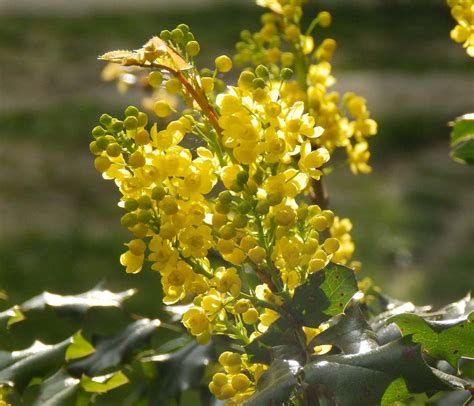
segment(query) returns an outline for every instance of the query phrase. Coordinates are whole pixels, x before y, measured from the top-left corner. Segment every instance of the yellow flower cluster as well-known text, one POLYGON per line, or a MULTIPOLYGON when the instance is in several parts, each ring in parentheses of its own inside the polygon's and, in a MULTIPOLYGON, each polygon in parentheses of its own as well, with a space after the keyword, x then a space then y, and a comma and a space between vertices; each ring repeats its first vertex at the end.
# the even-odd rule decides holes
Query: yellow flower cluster
MULTIPOLYGON (((199 343, 205 344, 216 334, 226 335, 245 346, 261 335, 278 319, 297 287, 306 282, 310 274, 322 270, 331 260, 360 269, 358 262, 349 263, 354 251, 350 220, 337 217, 327 207, 319 187, 332 153, 336 147, 346 147, 352 172, 369 172, 366 137, 375 134, 376 124, 369 118, 364 99, 352 93, 344 96, 343 105, 353 119, 343 115, 336 94, 325 92, 333 82, 329 62, 334 46, 331 40, 324 41, 314 53, 318 63, 310 64, 306 56, 314 52, 311 37, 300 33, 301 1, 260 1, 270 7, 274 13, 264 15, 262 32, 248 38, 239 55, 240 59, 251 58, 259 66, 241 72, 236 86, 223 86, 222 74, 232 70, 232 60, 224 55, 216 58, 214 70, 198 70, 193 58, 201 49, 188 27, 182 24, 172 31, 163 31, 137 51, 113 51, 101 58, 126 68, 149 70, 146 81, 156 95, 167 94, 149 105, 158 119, 152 124, 148 114, 132 106, 126 108, 123 119, 103 114, 94 130, 90 150, 95 156, 94 165, 104 178, 114 180, 122 196, 118 205, 126 211, 120 221, 133 235, 120 259, 129 274, 140 272, 146 262, 160 274, 164 303, 189 305, 181 321, 199 343), (280 51, 282 37, 290 44, 290 51, 280 51), (247 47, 252 45, 263 44, 258 51, 247 47), (297 81, 290 80, 295 70, 297 81)), ((218 359, 225 372, 214 375, 210 390, 220 399, 229 399, 231 404, 239 404, 253 393, 256 383, 266 366, 250 362, 246 354, 225 353, 218 359)), ((305 326, 301 331, 308 345, 323 326, 305 326)), ((332 20, 329 13, 321 12, 312 25, 328 26, 332 20)), ((328 348, 303 348, 309 354, 323 354, 328 348)))
POLYGON ((451 9, 451 15, 456 20, 457 24, 452 30, 450 34, 453 40, 458 43, 462 43, 467 53, 470 57, 474 57, 474 4, 472 0, 447 0, 447 4, 451 9))
POLYGON ((301 1, 279 0, 261 0, 256 3, 273 11, 262 16, 262 27, 259 32, 253 34, 248 31, 241 32, 241 41, 236 44, 237 54, 234 60, 241 65, 254 65, 263 64, 269 67, 269 71, 274 74, 286 68, 292 68, 296 73, 296 80, 287 82, 282 87, 281 98, 290 104, 299 101, 304 102, 306 111, 324 131, 320 138, 312 140, 314 145, 325 148, 331 153, 337 148, 345 148, 350 168, 353 173, 368 173, 372 170, 368 163, 370 155, 368 148, 367 138, 377 134, 377 123, 370 118, 365 99, 351 92, 345 93, 342 98, 338 92, 330 92, 329 88, 335 83, 335 79, 331 74, 331 60, 336 48, 336 41, 330 38, 322 40, 316 50, 311 32, 318 26, 323 28, 329 26, 332 20, 331 15, 325 11, 318 14, 306 32, 302 32, 300 22, 302 14, 301 1))

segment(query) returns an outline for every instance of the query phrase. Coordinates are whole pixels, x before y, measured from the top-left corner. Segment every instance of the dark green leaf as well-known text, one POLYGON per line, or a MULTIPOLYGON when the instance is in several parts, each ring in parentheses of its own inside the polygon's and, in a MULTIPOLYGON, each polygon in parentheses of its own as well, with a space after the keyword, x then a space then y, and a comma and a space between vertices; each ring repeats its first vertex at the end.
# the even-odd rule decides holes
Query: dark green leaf
POLYGON ((33 406, 62 406, 68 404, 73 404, 72 399, 77 391, 80 380, 72 377, 63 370, 60 370, 47 379, 41 384, 39 396, 33 406))
POLYGON ((160 324, 159 320, 142 319, 131 324, 119 335, 107 338, 101 338, 94 343, 96 351, 87 357, 74 362, 68 367, 68 371, 75 376, 80 376, 83 374, 93 376, 103 372, 110 368, 116 367, 122 363, 134 350, 144 345, 155 331, 160 324))
POLYGON ((424 352, 435 358, 448 361, 454 368, 458 368, 458 362, 461 356, 472 358, 474 355, 474 312, 469 316, 451 320, 435 321, 427 320, 415 314, 404 314, 395 316, 389 319, 386 323, 396 323, 399 327, 403 335, 412 335, 413 341, 421 344, 424 352))
POLYGON ((298 382, 297 377, 302 371, 301 365, 297 361, 291 360, 278 360, 273 361, 269 368, 261 377, 257 385, 257 389, 254 395, 252 395, 243 405, 250 406, 270 406, 276 404, 281 404, 288 400, 298 382))
POLYGON ((306 283, 296 288, 294 296, 290 304, 289 309, 296 319, 305 325, 311 327, 317 327, 323 322, 334 316, 343 312, 347 304, 358 290, 357 283, 352 269, 342 265, 331 263, 324 269, 310 275, 306 283))
POLYGON ((451 144, 454 145, 465 137, 474 136, 474 114, 466 114, 457 118, 454 122, 453 126, 453 130, 451 134, 451 144))
POLYGON ((419 393, 444 390, 449 390, 450 386, 433 374, 432 370, 423 360, 419 346, 413 344, 408 337, 377 348, 365 353, 319 357, 313 362, 304 367, 305 382, 321 389, 326 388, 322 392, 331 394, 330 396, 335 403, 346 406, 367 406, 379 404, 388 405, 396 401, 401 401, 406 398, 412 393, 419 393))
POLYGON ((18 387, 20 390, 27 385, 31 378, 35 376, 40 376, 50 370, 57 369, 64 359, 64 354, 68 345, 69 345, 72 339, 68 339, 55 345, 46 345, 38 341, 34 343, 31 347, 21 351, 14 351, 10 353, 4 352, 0 353, 0 384, 5 384, 18 387))
POLYGON ((332 325, 327 329, 315 337, 310 344, 310 346, 323 345, 328 344, 336 346, 344 353, 349 354, 365 352, 375 349, 378 345, 376 336, 365 319, 357 305, 347 309, 345 314, 335 316, 335 320, 332 321, 332 325))

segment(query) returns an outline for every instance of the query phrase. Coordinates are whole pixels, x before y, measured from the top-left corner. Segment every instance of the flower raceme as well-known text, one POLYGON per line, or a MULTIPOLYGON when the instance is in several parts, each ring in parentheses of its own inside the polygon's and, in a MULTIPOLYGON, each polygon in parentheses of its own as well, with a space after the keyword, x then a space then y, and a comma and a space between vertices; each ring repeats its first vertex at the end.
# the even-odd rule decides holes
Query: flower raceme
MULTIPOLYGON (((352 225, 348 219, 341 219, 328 209, 315 186, 321 183, 335 148, 345 147, 352 172, 370 172, 366 137, 375 134, 376 124, 369 117, 363 97, 346 93, 343 102, 352 119, 342 115, 337 94, 325 92, 333 82, 328 61, 335 47, 333 40, 324 40, 313 56, 310 32, 316 25, 327 26, 332 21, 328 13, 319 13, 306 36, 300 30, 301 5, 298 1, 259 1, 273 11, 263 16, 264 27, 257 35, 246 34, 247 45, 238 45, 237 63, 260 59, 264 63, 242 71, 236 86, 224 85, 221 76, 232 69, 232 60, 226 56, 216 57, 214 70, 198 70, 194 61, 201 47, 187 26, 182 24, 153 38, 137 51, 113 51, 101 58, 118 64, 128 73, 148 70, 147 82, 153 90, 154 103, 147 100, 145 105, 159 120, 152 120, 149 113, 130 105, 119 119, 103 114, 94 130, 90 150, 95 156, 94 165, 104 178, 114 180, 122 196, 119 204, 125 211, 120 223, 134 235, 120 261, 129 273, 139 273, 146 261, 160 274, 164 304, 180 303, 191 305, 182 319, 184 327, 204 345, 216 334, 227 335, 242 345, 247 344, 263 333, 281 316, 278 309, 290 300, 296 288, 305 283, 309 275, 322 269, 331 261, 350 265, 354 245, 349 233, 352 225), (283 40, 291 44, 291 52, 279 50, 283 40), (264 45, 257 50, 255 46, 259 40, 264 45), (292 81, 293 72, 297 72, 297 79, 292 81), (320 61, 312 64, 311 57, 320 61)), ((218 359, 225 372, 215 375, 209 388, 220 399, 230 399, 229 404, 238 404, 253 393, 256 382, 267 366, 251 362, 247 355, 226 352, 218 359)), ((308 342, 325 327, 305 326, 300 329, 308 342)), ((324 353, 328 348, 307 348, 308 355, 324 353)))
POLYGON ((452 30, 450 34, 451 38, 457 43, 461 43, 470 57, 474 57, 474 4, 472 0, 447 0, 447 3, 451 10, 451 16, 456 20, 456 25, 452 30))

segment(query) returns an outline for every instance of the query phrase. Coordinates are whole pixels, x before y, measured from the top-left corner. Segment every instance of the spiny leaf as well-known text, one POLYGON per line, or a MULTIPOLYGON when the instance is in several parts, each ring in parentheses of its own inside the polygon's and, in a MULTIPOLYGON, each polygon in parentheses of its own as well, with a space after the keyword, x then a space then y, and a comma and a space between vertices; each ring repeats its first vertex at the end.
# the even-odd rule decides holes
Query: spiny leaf
POLYGON ((309 345, 312 346, 329 344, 337 346, 343 352, 347 354, 366 352, 374 349, 378 346, 377 342, 377 338, 375 334, 371 329, 358 307, 356 306, 347 309, 346 313, 335 317, 332 326, 322 332, 315 337, 309 345))
POLYGON ((95 351, 95 348, 82 336, 81 332, 78 332, 72 337, 71 342, 66 351, 65 359, 68 361, 80 358, 87 356, 91 354, 95 351))
POLYGON ((14 351, 10 353, 2 353, 0 356, 0 384, 6 384, 10 386, 17 386, 20 390, 27 385, 31 378, 35 376, 39 376, 47 371, 58 367, 64 359, 64 354, 68 345, 71 343, 71 338, 54 345, 46 345, 37 341, 30 347, 24 350, 18 351, 14 351))
POLYGON ((319 357, 313 362, 308 364, 304 367, 305 382, 320 389, 327 388, 322 393, 330 393, 331 400, 338 404, 346 406, 356 406, 387 405, 407 398, 413 393, 435 392, 450 389, 449 385, 437 377, 423 360, 419 346, 412 343, 408 336, 399 340, 364 353, 344 355, 335 355, 319 357))
POLYGON ((77 391, 80 380, 72 377, 63 370, 61 369, 42 383, 40 387, 40 393, 33 406, 62 406, 68 404, 73 404, 72 399, 77 391))
POLYGON ((298 382, 297 377, 302 370, 301 364, 294 360, 281 360, 277 359, 271 364, 269 368, 261 377, 257 385, 257 391, 243 404, 246 406, 270 406, 276 404, 281 404, 287 401, 298 382))
POLYGON ((404 336, 408 335, 412 335, 413 341, 421 344, 424 351, 434 358, 441 359, 448 361, 454 368, 458 369, 458 362, 461 356, 472 358, 474 357, 474 313, 457 319, 438 321, 427 320, 418 315, 412 314, 404 314, 395 316, 389 319, 386 323, 396 323, 404 336))
POLYGON ((129 381, 128 377, 121 371, 118 372, 101 376, 93 377, 92 378, 85 375, 80 379, 81 386, 86 392, 97 393, 105 393, 111 390, 128 383, 129 381))
POLYGON ((301 320, 306 326, 318 326, 332 317, 343 312, 347 304, 358 290, 356 281, 353 270, 345 266, 333 263, 330 263, 325 269, 316 273, 310 275, 306 283, 296 288, 294 296, 289 307, 291 312, 297 320, 301 320))
POLYGON ((142 319, 131 324, 119 335, 111 337, 98 339, 94 344, 96 351, 92 354, 80 360, 75 361, 68 367, 68 371, 75 376, 79 376, 83 374, 93 376, 110 368, 116 367, 122 363, 130 354, 134 350, 142 346, 152 335, 160 324, 159 320, 142 319))

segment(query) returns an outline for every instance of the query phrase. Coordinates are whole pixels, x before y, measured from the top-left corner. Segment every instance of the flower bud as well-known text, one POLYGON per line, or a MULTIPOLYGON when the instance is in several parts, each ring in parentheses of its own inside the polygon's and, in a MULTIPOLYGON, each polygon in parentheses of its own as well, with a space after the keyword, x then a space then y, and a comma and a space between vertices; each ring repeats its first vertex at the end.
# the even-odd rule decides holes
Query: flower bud
POLYGON ((185 49, 187 53, 190 57, 193 57, 198 55, 200 51, 200 46, 198 42, 196 41, 189 41, 186 45, 185 49))
POLYGON ((317 19, 321 27, 325 28, 330 26, 332 22, 332 17, 330 13, 326 11, 322 11, 317 15, 317 19))
POLYGON ((119 144, 114 142, 114 143, 109 144, 106 149, 106 153, 111 157, 118 157, 122 153, 122 149, 120 145, 119 144))
POLYGON ((290 80, 293 75, 293 70, 289 68, 283 68, 280 73, 281 79, 284 80, 290 80))
POLYGON ((141 152, 137 151, 136 151, 130 155, 128 159, 128 164, 134 168, 138 168, 144 166, 146 162, 145 158, 141 152))
POLYGON ((131 116, 138 117, 139 111, 135 106, 128 106, 125 110, 125 116, 127 117, 131 116))
POLYGON ((215 63, 216 67, 219 72, 225 73, 229 72, 232 68, 232 61, 229 57, 225 55, 221 55, 215 59, 215 63))
POLYGON ((176 43, 178 44, 182 42, 184 38, 184 33, 181 29, 177 28, 176 28, 171 31, 171 40, 176 43))
POLYGON ((153 200, 159 201, 163 200, 166 195, 166 190, 161 186, 157 186, 153 188, 151 196, 153 200))
POLYGON ((111 164, 110 160, 107 157, 103 156, 98 156, 94 161, 94 165, 97 171, 102 173, 107 171, 110 168, 111 164))
POLYGON ((166 117, 172 113, 172 110, 169 104, 164 100, 159 100, 155 102, 154 107, 154 111, 157 116, 162 118, 166 117))
POLYGON ((124 125, 125 129, 130 130, 134 130, 137 128, 138 124, 138 122, 137 117, 133 116, 128 116, 124 121, 124 125))

